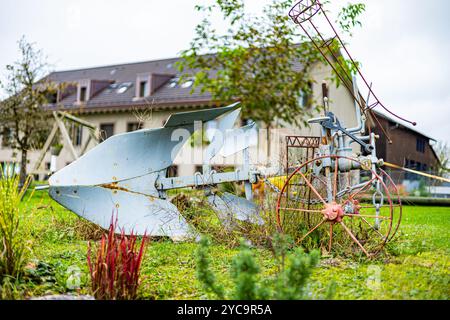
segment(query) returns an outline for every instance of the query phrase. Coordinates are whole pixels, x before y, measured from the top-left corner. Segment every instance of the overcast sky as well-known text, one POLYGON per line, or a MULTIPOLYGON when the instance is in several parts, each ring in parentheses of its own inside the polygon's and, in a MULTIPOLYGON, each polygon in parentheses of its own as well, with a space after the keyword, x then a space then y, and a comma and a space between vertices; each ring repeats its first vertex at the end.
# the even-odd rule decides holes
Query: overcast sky
MULTIPOLYGON (((194 10, 195 0, 63 0, 0 0, 0 74, 4 74, 4 66, 17 58, 17 41, 23 35, 44 51, 55 70, 60 70, 173 57, 188 46, 194 34, 194 28, 201 18, 194 10)), ((356 31, 350 42, 350 50, 354 57, 362 63, 364 75, 373 83, 373 89, 381 100, 394 111, 418 123, 417 128, 438 140, 444 140, 450 143, 450 50, 450 0, 359 0, 366 4, 367 11, 362 18, 363 27, 356 31)), ((257 13, 263 0, 246 0, 250 12, 257 13)), ((335 3, 347 3, 341 0, 331 0, 335 3)), ((226 27, 218 18, 218 23, 226 27)))

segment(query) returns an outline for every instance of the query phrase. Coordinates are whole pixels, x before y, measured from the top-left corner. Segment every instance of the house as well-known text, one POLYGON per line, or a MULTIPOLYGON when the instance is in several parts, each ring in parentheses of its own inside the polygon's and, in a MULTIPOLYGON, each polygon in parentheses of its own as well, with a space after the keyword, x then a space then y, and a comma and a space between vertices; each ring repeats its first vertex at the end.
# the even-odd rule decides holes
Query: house
MULTIPOLYGON (((439 159, 431 144, 436 140, 426 134, 387 115, 378 111, 374 111, 377 118, 384 131, 378 126, 373 126, 372 131, 381 137, 376 140, 376 148, 378 156, 387 162, 403 167, 432 174, 436 172, 439 164, 439 159), (385 131, 390 136, 386 136, 385 131), (388 142, 390 137, 391 143, 388 142)), ((420 182, 426 179, 416 174, 402 171, 394 170, 387 167, 386 170, 397 184, 403 184, 407 191, 417 190, 420 186, 420 182)), ((427 184, 430 184, 427 179, 427 184)))
POLYGON ((438 186, 430 186, 428 189, 428 191, 431 197, 436 198, 449 198, 450 200, 450 183, 443 183, 442 185, 438 186))
MULTIPOLYGON (((180 82, 180 74, 175 66, 179 58, 121 64, 54 72, 47 76, 56 83, 66 83, 65 88, 53 96, 49 108, 63 110, 98 126, 104 139, 116 134, 140 129, 161 127, 170 115, 177 112, 220 106, 220 102, 214 101, 209 93, 203 93, 197 88, 192 93, 193 79, 189 78, 180 82)), ((277 123, 276 134, 271 136, 275 143, 267 143, 266 134, 260 133, 258 145, 253 152, 270 156, 257 160, 257 164, 266 164, 271 161, 275 163, 280 156, 281 144, 287 134, 310 135, 319 135, 319 126, 302 129, 277 123), (269 145, 271 150, 267 150, 269 145)), ((356 118, 353 99, 343 86, 338 87, 330 86, 329 95, 331 99, 330 108, 346 126, 356 126, 356 118)), ((183 153, 185 157, 177 157, 171 170, 171 175, 185 175, 192 174, 200 168, 202 163, 201 153, 187 143, 186 148, 192 150, 183 153)), ((323 81, 330 78, 331 68, 318 62, 311 71, 314 81, 312 88, 314 100, 321 101, 321 86, 323 81)), ((72 124, 70 130, 70 136, 77 153, 81 153, 81 147, 88 138, 88 133, 86 128, 72 124)), ((75 160, 68 147, 64 147, 58 157, 56 163, 56 169, 60 169, 75 160)), ((2 146, 0 150, 0 162, 14 162, 21 158, 11 150, 2 146)), ((51 157, 49 152, 44 158, 43 165, 35 173, 37 178, 42 179, 49 173, 51 157)), ((39 151, 31 151, 29 155, 28 172, 30 172, 38 157, 39 151)), ((217 165, 232 165, 234 160, 221 159, 217 165)), ((195 70, 185 71, 192 75, 195 70)), ((299 64, 295 68, 302 69, 299 64)), ((88 148, 95 146, 91 143, 88 148)))

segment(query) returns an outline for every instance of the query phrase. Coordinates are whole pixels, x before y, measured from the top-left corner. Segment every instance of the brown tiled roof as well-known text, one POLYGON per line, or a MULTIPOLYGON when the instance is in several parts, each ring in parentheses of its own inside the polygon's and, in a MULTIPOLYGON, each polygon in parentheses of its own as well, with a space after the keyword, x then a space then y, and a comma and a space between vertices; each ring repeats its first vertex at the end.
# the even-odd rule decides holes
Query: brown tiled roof
POLYGON ((81 110, 89 112, 109 109, 120 109, 151 104, 160 107, 197 104, 198 105, 208 105, 212 103, 211 93, 201 93, 199 87, 192 92, 192 87, 183 87, 183 83, 177 83, 175 87, 170 86, 172 82, 177 80, 180 75, 175 64, 180 58, 169 59, 113 65, 82 69, 52 72, 48 77, 51 81, 58 83, 66 83, 77 82, 84 79, 105 81, 109 80, 111 85, 98 92, 81 106, 76 104, 77 96, 76 90, 62 99, 59 103, 64 109, 68 109, 81 110), (150 74, 163 76, 154 93, 144 99, 135 99, 135 93, 136 79, 139 74, 150 74), (119 87, 128 84, 128 89, 122 93, 118 93, 119 87))

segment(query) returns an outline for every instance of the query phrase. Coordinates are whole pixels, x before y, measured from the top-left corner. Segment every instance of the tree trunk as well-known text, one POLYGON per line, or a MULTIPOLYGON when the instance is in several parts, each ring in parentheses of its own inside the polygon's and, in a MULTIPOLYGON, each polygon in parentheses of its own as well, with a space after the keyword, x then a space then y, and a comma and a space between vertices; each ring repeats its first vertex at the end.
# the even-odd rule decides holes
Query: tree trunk
POLYGON ((27 150, 22 150, 21 153, 20 173, 20 185, 22 185, 25 183, 27 176, 26 168, 27 164, 27 150))

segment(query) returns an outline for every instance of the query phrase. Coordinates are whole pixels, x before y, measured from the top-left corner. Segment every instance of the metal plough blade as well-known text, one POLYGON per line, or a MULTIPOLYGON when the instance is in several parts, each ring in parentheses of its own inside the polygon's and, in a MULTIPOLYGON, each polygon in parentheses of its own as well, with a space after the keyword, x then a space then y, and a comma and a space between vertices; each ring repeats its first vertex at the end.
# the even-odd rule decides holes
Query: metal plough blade
POLYGON ((214 121, 207 122, 207 129, 206 133, 210 141, 210 143, 206 149, 204 153, 203 159, 204 163, 209 163, 212 158, 221 151, 227 136, 227 132, 232 129, 236 121, 240 114, 241 109, 237 109, 222 116, 218 119, 214 121), (211 126, 214 125, 214 127, 211 126))
POLYGON ((265 224, 259 213, 259 208, 252 202, 244 198, 233 195, 226 192, 220 195, 216 194, 212 194, 207 197, 208 201, 217 214, 222 223, 228 228, 233 228, 235 219, 242 221, 244 221, 260 225, 265 224))
POLYGON ((188 236, 190 228, 185 220, 174 205, 168 201, 141 194, 106 187, 94 186, 69 186, 61 187, 50 187, 49 192, 52 198, 63 206, 80 216, 100 226, 105 229, 109 227, 112 215, 117 209, 118 225, 118 232, 123 229, 128 234, 132 231, 136 234, 142 235, 145 233, 151 236, 168 236, 172 238, 179 238, 188 236))
POLYGON ((224 141, 223 146, 220 151, 220 156, 227 157, 234 154, 239 152, 249 147, 257 144, 257 132, 255 123, 251 123, 243 127, 227 131, 224 141))
POLYGON ((97 146, 69 165, 54 174, 49 180, 49 194, 54 200, 75 213, 104 228, 108 228, 113 214, 117 209, 118 221, 118 228, 123 229, 127 233, 134 232, 141 235, 145 232, 149 235, 156 236, 168 236, 172 238, 179 238, 187 236, 190 230, 186 221, 175 206, 166 200, 162 199, 165 190, 156 189, 155 185, 158 178, 165 177, 166 169, 170 167, 180 150, 194 131, 194 121, 208 122, 230 111, 233 115, 230 119, 235 117, 237 103, 227 107, 180 113, 170 116, 163 128, 153 129, 145 129, 113 136, 97 146), (180 128, 187 135, 181 138, 175 134, 180 128))

